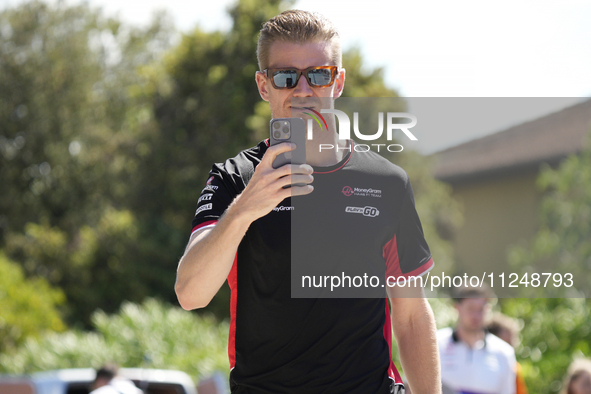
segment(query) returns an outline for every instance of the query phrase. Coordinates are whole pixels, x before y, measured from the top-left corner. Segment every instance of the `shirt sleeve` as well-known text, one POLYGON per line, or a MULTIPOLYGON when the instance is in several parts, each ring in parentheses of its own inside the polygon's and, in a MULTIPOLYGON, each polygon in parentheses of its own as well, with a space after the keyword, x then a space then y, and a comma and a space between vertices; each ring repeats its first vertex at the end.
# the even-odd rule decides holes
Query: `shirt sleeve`
POLYGON ((396 230, 393 238, 384 246, 383 255, 386 262, 386 275, 396 278, 401 277, 409 278, 423 275, 435 266, 434 265, 428 245, 425 239, 421 223, 415 207, 414 196, 410 182, 407 177, 402 195, 399 212, 397 218, 396 230))
POLYGON ((508 394, 516 394, 516 385, 517 381, 516 376, 516 359, 514 353, 506 355, 508 367, 507 365, 507 372, 504 376, 503 384, 502 388, 500 392, 508 394))
POLYGON ((237 195, 235 188, 232 184, 232 177, 228 176, 227 172, 225 171, 224 166, 215 164, 210 172, 204 188, 202 190, 198 200, 197 207, 194 218, 192 222, 192 234, 196 231, 208 226, 214 226, 225 211, 237 195))

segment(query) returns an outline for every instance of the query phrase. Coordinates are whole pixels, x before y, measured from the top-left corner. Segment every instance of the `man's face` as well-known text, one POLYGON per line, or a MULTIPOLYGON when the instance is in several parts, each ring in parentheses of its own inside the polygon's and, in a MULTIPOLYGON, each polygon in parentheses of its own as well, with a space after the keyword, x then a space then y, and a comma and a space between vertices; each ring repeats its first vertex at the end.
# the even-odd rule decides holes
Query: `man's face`
MULTIPOLYGON (((256 79, 260 95, 264 100, 269 102, 273 118, 283 118, 297 116, 292 113, 291 98, 303 98, 310 103, 309 108, 318 106, 321 97, 331 97, 336 98, 340 96, 344 86, 345 74, 344 70, 340 70, 332 86, 323 88, 311 87, 303 74, 297 82, 297 86, 291 89, 275 89, 264 73, 257 72, 256 79)), ((329 42, 312 42, 299 44, 279 41, 275 41, 271 46, 269 52, 269 68, 296 68, 301 70, 315 66, 330 66, 334 65, 331 59, 332 49, 329 42)), ((292 111, 297 112, 298 108, 292 111)))
POLYGON ((483 298, 466 298, 455 305, 458 312, 458 326, 465 330, 472 331, 482 330, 484 327, 484 323, 486 315, 489 312, 490 306, 487 300, 483 298))

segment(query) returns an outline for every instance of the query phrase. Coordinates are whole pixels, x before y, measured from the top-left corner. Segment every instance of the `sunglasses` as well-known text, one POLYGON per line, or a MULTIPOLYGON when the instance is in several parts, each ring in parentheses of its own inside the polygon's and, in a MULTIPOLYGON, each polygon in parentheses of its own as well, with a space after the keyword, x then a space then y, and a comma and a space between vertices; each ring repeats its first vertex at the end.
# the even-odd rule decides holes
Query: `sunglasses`
POLYGON ((311 87, 317 87, 322 88, 331 86, 334 82, 338 70, 338 66, 317 66, 301 70, 294 68, 269 68, 263 71, 271 80, 273 87, 277 89, 290 89, 295 88, 301 76, 304 75, 311 87))

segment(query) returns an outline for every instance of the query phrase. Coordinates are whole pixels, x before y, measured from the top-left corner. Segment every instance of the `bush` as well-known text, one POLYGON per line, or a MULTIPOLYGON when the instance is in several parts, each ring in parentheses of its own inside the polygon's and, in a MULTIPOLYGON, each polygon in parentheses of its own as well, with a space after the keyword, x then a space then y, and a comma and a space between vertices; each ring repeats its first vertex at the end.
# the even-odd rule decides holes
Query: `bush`
POLYGON ((95 312, 91 318, 96 331, 88 332, 73 330, 63 333, 53 333, 40 338, 30 338, 24 344, 14 351, 0 355, 0 369, 6 372, 19 374, 52 369, 90 367, 96 368, 106 362, 115 362, 122 367, 139 367, 183 370, 198 380, 203 376, 207 376, 217 370, 228 371, 227 343, 228 329, 227 321, 220 324, 213 316, 202 316, 184 311, 179 308, 166 305, 154 299, 149 299, 140 305, 124 302, 119 313, 110 316, 101 311, 95 312))

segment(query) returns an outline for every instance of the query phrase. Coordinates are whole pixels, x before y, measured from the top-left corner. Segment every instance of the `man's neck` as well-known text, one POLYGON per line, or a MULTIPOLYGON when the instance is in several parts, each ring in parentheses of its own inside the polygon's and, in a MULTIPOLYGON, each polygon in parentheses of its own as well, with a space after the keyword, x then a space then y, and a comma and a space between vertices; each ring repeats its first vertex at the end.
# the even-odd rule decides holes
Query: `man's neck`
POLYGON ((314 130, 313 137, 315 138, 306 141, 306 163, 313 166, 326 167, 334 165, 342 161, 345 156, 349 153, 352 148, 350 145, 350 141, 338 139, 339 136, 333 124, 329 123, 329 131, 321 131, 314 130))
POLYGON ((480 329, 476 330, 468 329, 458 326, 455 331, 460 341, 466 343, 470 348, 474 348, 477 343, 484 340, 486 333, 484 329, 480 329))

